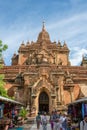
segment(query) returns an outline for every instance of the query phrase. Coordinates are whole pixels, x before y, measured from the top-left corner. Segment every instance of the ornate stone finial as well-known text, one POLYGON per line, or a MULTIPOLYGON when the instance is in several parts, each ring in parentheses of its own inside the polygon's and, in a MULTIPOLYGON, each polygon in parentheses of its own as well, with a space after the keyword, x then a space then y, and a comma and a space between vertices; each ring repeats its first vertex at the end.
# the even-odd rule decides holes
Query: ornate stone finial
POLYGON ((53 43, 57 44, 56 43, 56 41, 55 39, 53 43))
POLYGON ((67 47, 67 43, 66 45, 65 39, 64 42, 63 47, 67 47))
POLYGON ((22 44, 24 44, 24 41, 22 41, 22 44))
POLYGON ((43 25, 42 30, 45 30, 45 22, 43 20, 43 25))
POLYGON ((14 56, 16 56, 16 50, 13 55, 14 56))
POLYGON ((22 41, 21 46, 22 47, 26 46, 25 45, 24 41, 22 41))
POLYGON ((82 61, 84 58, 84 54, 82 54, 82 61))
POLYGON ((61 47, 61 43, 59 39, 58 42, 58 47, 61 47))
POLYGON ((28 39, 27 44, 30 44, 29 40, 28 39))

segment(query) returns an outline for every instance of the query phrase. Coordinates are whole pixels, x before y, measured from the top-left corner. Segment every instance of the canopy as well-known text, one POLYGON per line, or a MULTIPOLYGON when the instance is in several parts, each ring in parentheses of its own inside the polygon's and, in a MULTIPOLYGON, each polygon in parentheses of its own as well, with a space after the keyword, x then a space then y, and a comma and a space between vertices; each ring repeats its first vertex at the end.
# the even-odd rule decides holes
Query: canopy
POLYGON ((23 105, 23 104, 19 102, 5 97, 1 96, 0 95, 0 100, 10 102, 16 104, 23 105))
POLYGON ((83 98, 77 100, 68 104, 69 105, 71 105, 83 102, 87 102, 87 97, 83 97, 83 98))

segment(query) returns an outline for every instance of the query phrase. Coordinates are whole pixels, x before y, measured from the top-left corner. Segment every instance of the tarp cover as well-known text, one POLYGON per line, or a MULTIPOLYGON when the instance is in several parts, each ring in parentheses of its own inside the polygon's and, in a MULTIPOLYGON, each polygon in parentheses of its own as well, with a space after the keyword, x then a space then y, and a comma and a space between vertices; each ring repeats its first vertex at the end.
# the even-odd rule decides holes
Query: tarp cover
POLYGON ((69 105, 77 104, 78 103, 83 102, 87 102, 87 97, 82 97, 84 98, 79 99, 68 104, 69 105))
POLYGON ((0 95, 0 100, 9 102, 17 104, 23 105, 23 104, 19 102, 5 97, 1 96, 0 95))

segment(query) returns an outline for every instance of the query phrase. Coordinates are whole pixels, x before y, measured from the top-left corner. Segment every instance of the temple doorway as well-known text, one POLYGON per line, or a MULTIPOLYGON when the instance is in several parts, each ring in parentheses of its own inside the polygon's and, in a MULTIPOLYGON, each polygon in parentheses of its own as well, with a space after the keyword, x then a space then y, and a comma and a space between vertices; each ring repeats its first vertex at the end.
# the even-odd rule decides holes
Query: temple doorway
POLYGON ((39 96, 39 111, 42 115, 43 112, 49 113, 49 98, 47 93, 45 92, 41 92, 41 94, 39 96))

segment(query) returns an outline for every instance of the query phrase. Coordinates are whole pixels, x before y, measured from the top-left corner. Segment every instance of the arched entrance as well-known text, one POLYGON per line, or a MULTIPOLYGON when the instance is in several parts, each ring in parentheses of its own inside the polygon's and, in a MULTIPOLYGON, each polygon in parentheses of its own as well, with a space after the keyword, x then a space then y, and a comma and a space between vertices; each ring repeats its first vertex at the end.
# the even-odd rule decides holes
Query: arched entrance
POLYGON ((41 94, 39 96, 39 112, 42 113, 44 112, 48 113, 49 111, 49 98, 46 92, 41 92, 41 94))

